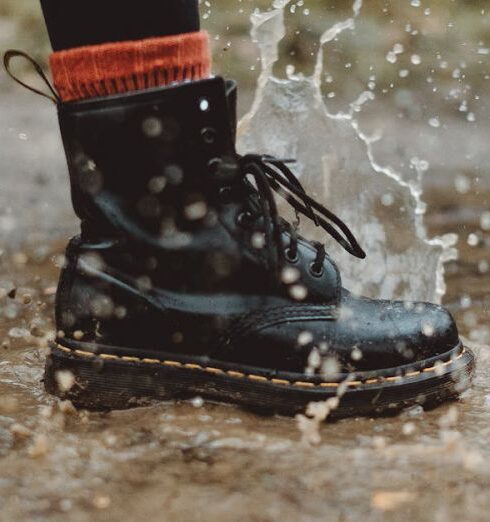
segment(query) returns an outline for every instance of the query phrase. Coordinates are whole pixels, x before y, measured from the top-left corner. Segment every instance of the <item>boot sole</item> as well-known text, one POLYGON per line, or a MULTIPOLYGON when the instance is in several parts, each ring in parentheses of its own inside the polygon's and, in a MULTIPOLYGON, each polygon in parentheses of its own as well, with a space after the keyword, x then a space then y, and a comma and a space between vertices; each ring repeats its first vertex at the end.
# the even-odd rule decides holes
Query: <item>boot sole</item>
POLYGON ((323 401, 333 397, 340 397, 339 407, 331 414, 336 417, 374 415, 395 413, 401 409, 418 404, 429 407, 456 397, 470 386, 474 370, 474 355, 469 349, 460 345, 447 353, 407 366, 340 376, 333 380, 323 380, 305 375, 227 364, 201 357, 187 358, 171 356, 163 358, 143 358, 113 353, 116 348, 65 340, 64 345, 54 342, 46 361, 45 387, 48 392, 66 400, 70 400, 79 408, 94 410, 125 409, 167 400, 186 399, 199 396, 207 400, 238 404, 248 409, 267 414, 293 415, 304 411, 308 403, 323 401), (61 389, 60 371, 72 372, 76 383, 68 390, 61 389))

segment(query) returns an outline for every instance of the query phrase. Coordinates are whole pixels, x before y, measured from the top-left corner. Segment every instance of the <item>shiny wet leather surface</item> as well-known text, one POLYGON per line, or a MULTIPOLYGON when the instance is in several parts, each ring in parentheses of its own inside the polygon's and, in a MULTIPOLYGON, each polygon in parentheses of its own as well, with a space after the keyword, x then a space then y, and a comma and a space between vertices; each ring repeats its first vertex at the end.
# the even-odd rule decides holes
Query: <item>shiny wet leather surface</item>
MULTIPOLYGON (((60 106, 59 114, 63 138, 68 159, 74 208, 82 223, 82 234, 70 242, 57 296, 57 327, 69 338, 136 349, 208 356, 221 361, 302 373, 309 364, 313 349, 337 361, 344 371, 374 370, 402 365, 447 352, 459 344, 457 329, 449 313, 437 305, 378 301, 355 297, 342 288, 340 272, 328 255, 319 274, 311 270, 316 248, 301 238, 296 258, 288 260, 279 275, 257 238, 257 224, 243 219, 257 208, 257 191, 239 168, 239 159, 234 148, 236 88, 219 77, 194 83, 60 106)), ((284 250, 290 241, 287 230, 281 234, 284 250)))

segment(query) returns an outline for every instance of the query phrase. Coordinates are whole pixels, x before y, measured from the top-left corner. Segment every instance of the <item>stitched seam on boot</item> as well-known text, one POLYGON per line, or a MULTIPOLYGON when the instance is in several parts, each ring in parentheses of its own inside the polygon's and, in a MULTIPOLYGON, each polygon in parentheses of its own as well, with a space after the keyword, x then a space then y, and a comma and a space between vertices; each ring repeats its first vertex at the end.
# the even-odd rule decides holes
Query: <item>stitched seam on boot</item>
POLYGON ((57 348, 66 353, 85 358, 114 360, 163 366, 198 371, 240 379, 246 379, 258 382, 265 382, 273 384, 303 388, 337 388, 342 385, 346 385, 350 388, 366 385, 391 383, 397 382, 416 377, 425 373, 433 373, 438 374, 442 368, 449 366, 462 358, 467 351, 464 347, 459 355, 444 362, 440 361, 432 366, 415 371, 408 372, 404 375, 395 375, 386 377, 372 378, 365 381, 350 381, 346 380, 342 382, 323 381, 319 382, 295 381, 264 376, 236 371, 201 365, 193 363, 184 363, 177 361, 141 358, 115 355, 102 353, 98 354, 81 350, 67 348, 58 344, 57 348))
POLYGON ((252 329, 261 329, 276 323, 281 320, 304 319, 310 316, 317 318, 320 316, 326 320, 335 320, 335 315, 327 312, 336 309, 335 305, 316 306, 308 305, 298 305, 294 306, 288 306, 271 308, 264 310, 253 311, 245 316, 236 320, 224 335, 222 335, 218 344, 220 347, 231 344, 232 340, 242 336, 252 329))

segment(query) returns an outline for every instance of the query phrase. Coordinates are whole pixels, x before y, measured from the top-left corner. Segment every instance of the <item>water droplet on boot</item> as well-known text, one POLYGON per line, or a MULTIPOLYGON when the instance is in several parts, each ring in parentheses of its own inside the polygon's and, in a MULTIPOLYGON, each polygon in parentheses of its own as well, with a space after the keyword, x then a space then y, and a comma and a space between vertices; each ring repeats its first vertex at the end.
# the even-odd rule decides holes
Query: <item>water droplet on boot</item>
POLYGON ((152 116, 143 120, 142 125, 142 130, 145 135, 150 138, 154 138, 158 137, 162 134, 163 128, 162 120, 156 117, 152 116))

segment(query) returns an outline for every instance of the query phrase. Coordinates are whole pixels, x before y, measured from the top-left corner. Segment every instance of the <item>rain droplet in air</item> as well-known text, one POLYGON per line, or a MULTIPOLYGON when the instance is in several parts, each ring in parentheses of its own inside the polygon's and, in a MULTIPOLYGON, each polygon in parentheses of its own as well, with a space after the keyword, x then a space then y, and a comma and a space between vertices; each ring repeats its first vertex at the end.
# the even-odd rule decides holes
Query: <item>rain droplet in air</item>
POLYGON ((490 231, 490 211, 483 211, 480 217, 480 226, 482 230, 486 231, 490 231))
POLYGON ((163 128, 162 122, 159 118, 151 116, 143 120, 142 125, 142 130, 145 135, 150 138, 156 138, 162 134, 163 128))
POLYGON ((310 344, 313 340, 313 336, 311 332, 307 331, 302 331, 298 336, 298 345, 303 346, 310 344))
POLYGON ((441 124, 440 125, 440 121, 438 117, 431 117, 428 122, 431 127, 435 128, 439 128, 441 124))

